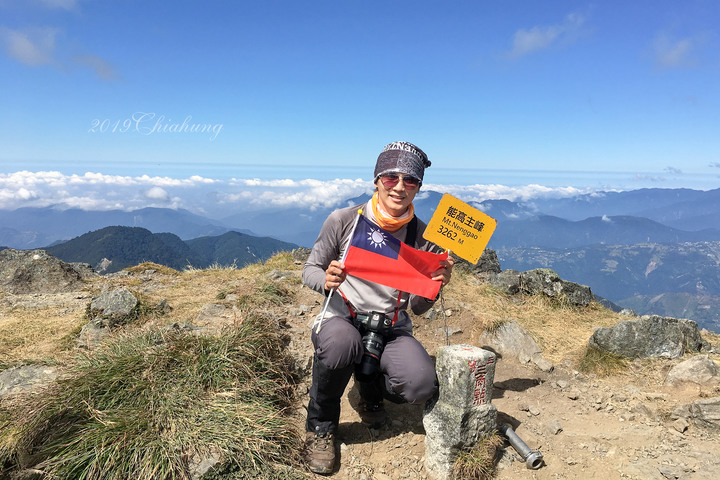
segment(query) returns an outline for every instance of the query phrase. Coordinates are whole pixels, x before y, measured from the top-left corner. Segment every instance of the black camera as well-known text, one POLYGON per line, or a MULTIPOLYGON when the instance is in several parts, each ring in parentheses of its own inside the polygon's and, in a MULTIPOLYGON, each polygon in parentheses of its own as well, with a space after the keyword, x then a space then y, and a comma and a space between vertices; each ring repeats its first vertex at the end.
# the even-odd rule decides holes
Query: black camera
POLYGON ((364 349, 364 353, 360 364, 357 366, 355 371, 356 379, 362 382, 367 382, 373 379, 378 368, 379 368, 380 358, 385 347, 385 337, 393 331, 392 320, 384 314, 379 312, 371 312, 369 313, 358 313, 354 320, 356 326, 359 330, 362 336, 362 342, 364 349))

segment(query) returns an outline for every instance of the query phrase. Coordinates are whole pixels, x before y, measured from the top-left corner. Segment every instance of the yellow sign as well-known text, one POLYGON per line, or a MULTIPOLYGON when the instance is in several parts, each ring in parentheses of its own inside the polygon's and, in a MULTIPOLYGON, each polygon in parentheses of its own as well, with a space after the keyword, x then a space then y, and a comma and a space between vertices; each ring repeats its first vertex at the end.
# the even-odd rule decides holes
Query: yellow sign
POLYGON ((474 264, 478 261, 489 241, 497 225, 497 221, 484 213, 449 194, 444 194, 424 232, 423 237, 439 246, 451 251, 462 258, 474 264))

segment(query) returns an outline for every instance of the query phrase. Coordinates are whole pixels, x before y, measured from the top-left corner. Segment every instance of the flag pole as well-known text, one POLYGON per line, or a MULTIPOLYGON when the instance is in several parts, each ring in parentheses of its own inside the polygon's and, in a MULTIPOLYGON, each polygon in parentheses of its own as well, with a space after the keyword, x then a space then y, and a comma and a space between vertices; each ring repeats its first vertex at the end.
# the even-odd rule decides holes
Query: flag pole
MULTIPOLYGON (((326 298, 322 311, 315 319, 313 326, 317 335, 320 332, 330 300, 337 288, 332 288, 326 298)), ((349 251, 349 247, 363 211, 362 209, 358 209, 354 224, 347 241, 345 249, 339 261, 343 263, 349 251)))

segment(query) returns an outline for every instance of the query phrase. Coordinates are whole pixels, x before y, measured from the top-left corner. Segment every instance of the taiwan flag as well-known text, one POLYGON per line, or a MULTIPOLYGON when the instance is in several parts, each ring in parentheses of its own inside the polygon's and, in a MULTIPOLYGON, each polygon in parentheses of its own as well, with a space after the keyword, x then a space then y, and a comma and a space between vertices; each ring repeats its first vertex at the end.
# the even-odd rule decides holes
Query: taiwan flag
POLYGON ((370 221, 364 215, 359 215, 358 222, 354 231, 344 262, 347 274, 399 290, 431 299, 436 299, 442 283, 440 280, 431 280, 431 275, 440 268, 440 261, 447 259, 447 252, 440 254, 417 250, 398 240, 389 233, 370 221))

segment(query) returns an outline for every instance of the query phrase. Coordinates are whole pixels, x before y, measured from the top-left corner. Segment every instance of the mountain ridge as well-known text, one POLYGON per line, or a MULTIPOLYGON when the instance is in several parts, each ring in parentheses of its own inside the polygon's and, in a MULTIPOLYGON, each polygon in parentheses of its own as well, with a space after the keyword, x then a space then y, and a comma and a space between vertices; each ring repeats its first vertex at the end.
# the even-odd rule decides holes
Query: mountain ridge
POLYGON ((77 237, 66 242, 44 248, 47 252, 64 261, 88 263, 102 273, 112 273, 143 262, 152 262, 180 270, 187 267, 204 268, 215 264, 224 266, 233 265, 242 266, 259 261, 263 261, 279 251, 295 249, 297 245, 265 237, 257 237, 238 232, 227 232, 215 237, 202 237, 185 241, 173 233, 154 233, 141 227, 109 226, 77 237))

